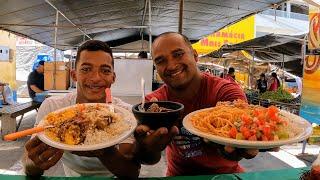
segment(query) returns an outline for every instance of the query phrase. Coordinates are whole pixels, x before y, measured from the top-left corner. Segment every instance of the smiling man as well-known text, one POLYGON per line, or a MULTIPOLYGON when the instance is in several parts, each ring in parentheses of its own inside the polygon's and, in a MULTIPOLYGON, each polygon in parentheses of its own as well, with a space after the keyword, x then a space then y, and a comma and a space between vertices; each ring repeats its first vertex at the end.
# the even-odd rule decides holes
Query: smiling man
MULTIPOLYGON (((205 73, 201 73, 196 64, 198 60, 197 52, 193 49, 189 40, 184 35, 174 32, 168 32, 160 35, 154 40, 152 47, 152 56, 158 72, 165 84, 161 87, 147 96, 146 100, 150 101, 155 99, 159 100, 180 102, 185 106, 184 115, 196 110, 215 106, 218 101, 232 101, 238 99, 247 100, 243 92, 236 83, 205 73)), ((168 164, 167 172, 167 176, 195 175, 208 174, 243 172, 243 169, 239 166, 238 161, 243 158, 253 158, 259 152, 256 150, 235 149, 228 147, 224 147, 220 145, 208 143, 201 138, 190 133, 180 123, 180 126, 167 129, 163 127, 153 132, 149 127, 142 125, 138 126, 136 130, 136 137, 140 145, 144 147, 149 154, 153 154, 151 162, 156 163, 160 158, 160 151, 166 148, 166 156, 168 164)))
POLYGON ((94 50, 94 48, 100 49, 98 47, 94 47, 83 50, 79 49, 80 53, 77 54, 77 58, 76 65, 77 69, 71 72, 72 79, 77 82, 77 100, 83 103, 98 102, 105 103, 105 92, 104 94, 106 88, 110 88, 115 81, 116 75, 114 71, 113 72, 114 66, 113 58, 111 54, 111 49, 107 52, 100 50, 94 50))
MULTIPOLYGON (((97 176, 111 176, 115 175, 121 178, 137 178, 139 174, 140 164, 133 159, 133 137, 127 139, 120 144, 119 147, 112 147, 97 151, 91 152, 65 152, 42 143, 36 136, 26 143, 25 171, 27 175, 42 175, 45 170, 51 170, 50 175, 54 175, 54 166, 61 158, 66 176, 78 176, 82 175, 89 176, 93 175, 97 176)), ((36 126, 42 118, 49 113, 56 110, 79 103, 105 103, 105 89, 110 87, 115 81, 116 75, 114 71, 114 62, 111 49, 106 43, 95 40, 90 40, 81 45, 78 50, 75 64, 76 68, 71 73, 72 79, 77 82, 77 92, 68 94, 63 97, 54 97, 46 99, 42 104, 37 115, 36 126)), ((131 106, 114 97, 113 104, 123 107, 131 111, 131 106)))

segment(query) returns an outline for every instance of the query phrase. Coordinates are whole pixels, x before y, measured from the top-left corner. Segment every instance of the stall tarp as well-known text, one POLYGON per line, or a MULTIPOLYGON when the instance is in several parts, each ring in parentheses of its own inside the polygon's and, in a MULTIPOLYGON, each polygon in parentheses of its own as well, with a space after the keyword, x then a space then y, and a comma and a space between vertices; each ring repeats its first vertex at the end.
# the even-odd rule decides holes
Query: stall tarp
POLYGON ((149 42, 145 40, 141 41, 143 40, 139 40, 137 41, 131 42, 126 44, 114 47, 113 48, 113 52, 133 52, 148 51, 149 49, 149 42))
MULTIPOLYGON (((151 31, 154 37, 166 31, 178 31, 179 11, 179 1, 165 0, 161 0, 157 1, 153 0, 95 0, 91 1, 83 0, 72 1, 58 0, 47 0, 52 4, 75 24, 77 28, 60 15, 58 23, 59 28, 57 34, 57 48, 63 50, 78 46, 83 40, 87 39, 79 29, 86 33, 90 38, 102 40, 107 42, 121 40, 118 43, 114 42, 116 46, 127 43, 134 37, 141 37, 140 33, 148 35, 149 29, 147 28, 141 29, 134 26, 149 25, 149 15, 147 2, 151 2, 151 31)), ((257 1, 245 0, 237 0, 219 1, 203 0, 199 1, 191 0, 184 0, 183 33, 192 40, 198 40, 225 27, 257 13, 270 8, 275 4, 281 4, 287 0, 261 0, 257 1)), ((0 29, 6 30, 38 41, 49 46, 54 46, 54 27, 56 20, 56 10, 52 7, 44 0, 11 0, 2 2, 0 8, 0 29)))
POLYGON ((215 57, 221 57, 223 54, 228 53, 235 51, 244 50, 250 54, 254 53, 254 56, 259 60, 270 62, 283 62, 283 54, 284 56, 284 62, 296 60, 297 58, 301 59, 301 55, 302 45, 304 44, 304 40, 305 35, 293 36, 289 36, 270 34, 263 36, 257 38, 240 43, 231 45, 226 44, 219 49, 208 54, 208 56, 215 57))
MULTIPOLYGON (((244 51, 237 51, 227 54, 220 58, 215 58, 206 56, 202 57, 200 57, 200 62, 211 62, 215 64, 219 65, 225 68, 231 67, 235 67, 236 69, 240 71, 246 72, 250 71, 248 69, 250 64, 252 60, 246 56, 244 51)), ((255 62, 254 65, 254 67, 259 69, 261 68, 267 70, 268 63, 264 62, 255 62)), ((258 72, 257 76, 259 76, 261 72, 258 72)))

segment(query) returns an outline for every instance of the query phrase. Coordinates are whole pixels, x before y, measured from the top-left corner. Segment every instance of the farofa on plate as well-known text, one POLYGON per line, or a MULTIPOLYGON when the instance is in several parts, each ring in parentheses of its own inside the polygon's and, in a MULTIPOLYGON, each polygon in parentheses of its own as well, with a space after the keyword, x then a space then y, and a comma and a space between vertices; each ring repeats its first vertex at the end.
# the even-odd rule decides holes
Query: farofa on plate
POLYGON ((53 112, 48 114, 44 120, 47 127, 51 125, 54 127, 45 129, 45 135, 52 139, 52 140, 70 145, 87 145, 98 144, 109 140, 116 137, 124 132, 130 128, 128 124, 126 124, 121 115, 109 111, 108 107, 101 105, 97 104, 93 105, 79 104, 78 105, 68 108, 60 112, 53 112))

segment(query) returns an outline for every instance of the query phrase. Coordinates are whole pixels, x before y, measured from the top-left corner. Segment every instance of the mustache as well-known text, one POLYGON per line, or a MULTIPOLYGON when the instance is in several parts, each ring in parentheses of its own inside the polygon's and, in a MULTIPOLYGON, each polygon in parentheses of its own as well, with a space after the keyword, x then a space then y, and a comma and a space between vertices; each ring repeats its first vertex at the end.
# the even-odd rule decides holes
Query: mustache
POLYGON ((173 69, 169 70, 165 70, 164 72, 164 76, 169 77, 173 74, 174 74, 187 68, 186 65, 180 65, 182 66, 178 66, 173 69))

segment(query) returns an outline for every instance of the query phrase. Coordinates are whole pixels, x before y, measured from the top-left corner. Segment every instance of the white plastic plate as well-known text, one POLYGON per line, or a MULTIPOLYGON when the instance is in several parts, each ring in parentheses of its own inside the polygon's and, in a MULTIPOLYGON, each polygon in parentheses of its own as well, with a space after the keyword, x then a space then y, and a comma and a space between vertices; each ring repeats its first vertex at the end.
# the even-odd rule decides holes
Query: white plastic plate
POLYGON ((194 127, 191 121, 190 117, 197 113, 211 109, 212 108, 205 108, 207 109, 203 109, 196 111, 195 111, 187 115, 183 120, 183 126, 191 133, 198 136, 206 139, 210 141, 218 144, 225 145, 238 148, 246 148, 263 149, 267 149, 277 147, 281 147, 279 146, 300 142, 308 138, 312 133, 312 127, 310 123, 301 117, 290 113, 285 111, 280 111, 280 113, 288 119, 293 125, 299 129, 296 136, 293 137, 285 140, 269 141, 258 141, 240 140, 224 137, 219 136, 203 132, 194 127))
MULTIPOLYGON (((89 151, 96 150, 113 146, 120 143, 131 135, 134 131, 137 125, 137 121, 136 120, 131 112, 121 107, 113 105, 114 107, 115 113, 120 114, 123 118, 125 122, 129 125, 129 129, 118 136, 111 139, 106 139, 106 141, 102 143, 90 145, 70 145, 55 141, 46 136, 44 132, 41 132, 37 134, 37 135, 41 141, 42 141, 48 145, 56 148, 65 150, 70 151, 89 151)), ((77 106, 75 105, 63 108, 56 111, 54 112, 60 112, 69 108, 77 106)), ((44 121, 45 117, 40 122, 38 126, 42 126, 44 125, 44 121)), ((84 105, 96 105, 97 103, 88 103, 84 105)), ((97 104, 99 104, 103 106, 108 106, 107 104, 99 103, 97 104)))

